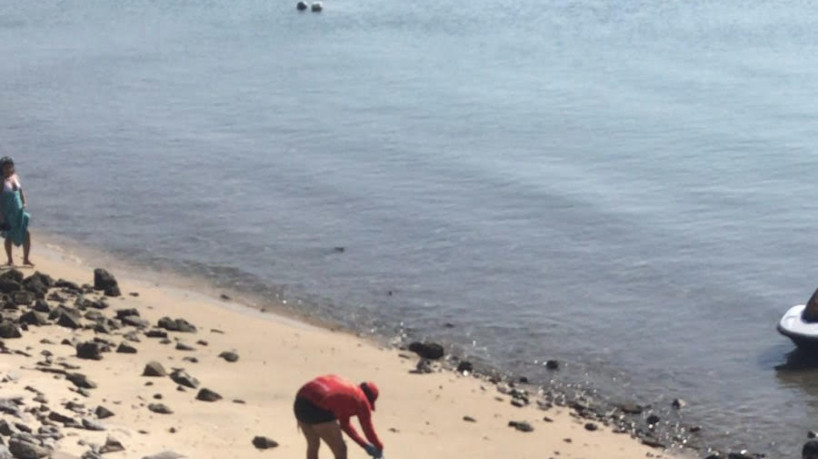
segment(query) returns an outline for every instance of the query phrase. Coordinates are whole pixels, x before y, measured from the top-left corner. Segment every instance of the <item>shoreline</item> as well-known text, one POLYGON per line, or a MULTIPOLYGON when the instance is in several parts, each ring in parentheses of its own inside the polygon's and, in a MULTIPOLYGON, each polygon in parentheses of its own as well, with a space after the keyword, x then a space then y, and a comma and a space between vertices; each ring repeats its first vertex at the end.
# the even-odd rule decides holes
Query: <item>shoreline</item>
MULTIPOLYGON (((483 377, 464 376, 447 370, 414 375, 418 360, 414 354, 385 347, 365 338, 245 307, 205 293, 118 276, 123 296, 105 299, 111 306, 100 312, 109 315, 122 308, 134 308, 153 325, 162 316, 183 317, 200 330, 192 336, 170 332, 171 337, 193 347, 193 351, 182 351, 140 335, 137 354, 103 353, 101 361, 77 359, 75 347, 39 343, 41 339, 81 342, 97 337, 114 343, 122 339, 125 329, 103 334, 88 330, 75 331, 56 325, 33 326, 18 339, 4 339, 7 348, 25 352, 0 366, 4 375, 15 373, 2 392, 21 396, 34 406, 33 394, 24 387, 37 388, 51 403, 49 411, 66 411, 54 401, 83 403, 88 408, 105 404, 117 414, 103 433, 66 427, 66 432, 83 438, 82 446, 68 436, 55 444, 65 454, 81 455, 93 443, 103 445, 107 434, 120 436, 127 450, 105 457, 144 457, 168 448, 190 457, 253 457, 259 454, 250 442, 255 435, 270 436, 281 445, 274 450, 279 457, 301 457, 305 441, 294 430, 290 404, 295 390, 308 379, 321 373, 337 373, 355 380, 378 380, 383 398, 375 415, 376 428, 386 445, 386 457, 417 457, 419 449, 428 448, 427 455, 466 455, 470 457, 541 457, 544 446, 560 452, 560 457, 681 457, 679 452, 672 453, 646 446, 626 435, 616 434, 601 421, 594 423, 576 415, 575 409, 557 404, 536 406, 536 396, 502 383, 496 386, 483 377), (167 377, 154 383, 141 376, 143 365, 153 359, 168 368, 180 366, 202 382, 202 386, 223 394, 224 399, 212 404, 194 400, 193 390, 179 392, 167 377), (99 385, 84 397, 71 392, 66 380, 33 369, 46 349, 53 361, 77 366, 99 385), (173 408, 173 415, 154 414, 145 407, 158 400, 173 408), (237 363, 226 363, 217 354, 233 349, 240 357, 237 363), (527 422, 535 431, 526 432, 509 427, 508 422, 527 422), (178 359, 195 356, 198 364, 178 359), (530 396, 531 404, 520 403, 530 396), (235 384, 238 375, 244 384, 235 384)), ((73 254, 45 249, 37 252, 38 271, 79 283, 93 283, 92 270, 73 254)), ((365 457, 351 445, 349 457, 365 457)), ((35 270, 24 270, 27 277, 35 270)))

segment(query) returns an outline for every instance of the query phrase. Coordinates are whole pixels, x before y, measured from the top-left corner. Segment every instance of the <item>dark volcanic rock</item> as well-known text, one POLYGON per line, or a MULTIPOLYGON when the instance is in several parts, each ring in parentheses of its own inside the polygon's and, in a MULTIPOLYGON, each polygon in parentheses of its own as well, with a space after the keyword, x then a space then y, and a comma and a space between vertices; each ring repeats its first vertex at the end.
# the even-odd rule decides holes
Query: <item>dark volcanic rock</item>
POLYGON ((442 345, 435 343, 429 343, 413 342, 408 347, 409 351, 414 352, 424 359, 429 359, 433 360, 440 359, 444 354, 444 349, 442 345))
POLYGON ((153 412, 160 414, 172 414, 173 412, 170 408, 165 405, 160 403, 155 403, 157 404, 150 404, 148 405, 148 409, 153 412))
POLYGON ((195 349, 194 347, 190 345, 180 341, 176 344, 175 350, 188 351, 194 351, 195 349))
POLYGON ((81 359, 101 360, 102 358, 101 351, 102 353, 102 345, 97 342, 89 341, 78 344, 76 348, 76 356, 81 359))
POLYGON ((18 438, 12 438, 9 442, 9 450, 16 459, 37 459, 45 457, 49 455, 51 451, 45 448, 18 438))
POLYGON ((546 368, 550 370, 558 370, 560 366, 559 362, 556 360, 547 360, 545 364, 546 368))
POLYGON ((162 317, 158 322, 158 327, 163 328, 169 331, 184 332, 193 333, 197 330, 195 326, 186 320, 182 318, 172 319, 168 317, 162 317))
POLYGON ((87 430, 96 431, 103 431, 107 429, 104 426, 98 422, 87 418, 82 418, 81 422, 83 427, 87 430))
POLYGON ((116 318, 121 320, 122 319, 126 317, 133 316, 140 317, 140 314, 138 310, 134 308, 128 308, 126 309, 120 309, 115 312, 116 316, 116 318))
POLYGON ((222 358, 228 362, 232 363, 238 361, 239 357, 235 352, 230 351, 226 351, 219 354, 219 357, 222 358))
POLYGON ((40 299, 38 299, 34 304, 32 308, 35 311, 43 313, 48 314, 50 313, 52 309, 48 303, 44 300, 40 299))
POLYGON ((19 320, 20 323, 27 323, 25 324, 40 326, 45 325, 48 323, 46 315, 40 312, 35 311, 31 310, 22 315, 19 320))
POLYGON ((217 401, 223 399, 220 395, 206 388, 202 388, 199 392, 196 397, 197 400, 211 402, 217 401))
POLYGON ((22 331, 19 326, 15 324, 10 321, 3 321, 0 325, 0 338, 10 339, 13 338, 22 338, 22 331))
POLYGON ((458 373, 473 372, 473 366, 471 362, 467 361, 461 361, 458 365, 456 370, 458 373))
POLYGON ((139 329, 145 329, 150 327, 150 322, 144 319, 142 319, 138 316, 126 316, 121 319, 122 324, 135 327, 139 329))
POLYGON ((619 409, 625 413, 630 414, 640 414, 643 412, 644 408, 640 405, 632 403, 627 403, 619 405, 619 409))
POLYGON ((121 292, 118 286, 114 285, 107 288, 104 291, 105 296, 112 297, 117 297, 121 296, 121 292))
POLYGON ((22 285, 20 283, 13 280, 4 278, 0 278, 0 293, 4 293, 8 294, 22 290, 22 285))
POLYGON ((64 289, 74 293, 78 293, 82 290, 80 286, 73 282, 62 279, 58 279, 53 286, 64 289))
POLYGON ((531 432, 534 430, 532 426, 527 422, 523 421, 509 421, 508 425, 509 427, 513 427, 519 431, 524 432, 531 432))
POLYGON ((71 373, 66 375, 66 379, 70 381, 77 387, 81 389, 92 389, 98 387, 95 383, 88 379, 86 375, 79 373, 71 373))
POLYGON ((98 419, 105 419, 114 416, 114 413, 112 412, 108 409, 101 405, 96 408, 94 412, 98 419))
POLYGON ((152 377, 163 377, 167 375, 166 371, 160 363, 153 361, 148 363, 145 367, 142 375, 152 377))
POLYGON ((118 286, 118 283, 114 276, 107 271, 100 268, 94 269, 94 290, 105 290, 109 288, 118 286))
POLYGON ((682 399, 677 398, 672 401, 672 407, 676 409, 680 409, 686 406, 686 402, 682 399))
MULTIPOLYGON (((58 316, 57 324, 64 327, 73 329, 77 329, 82 328, 82 323, 78 313, 74 314, 66 310, 61 312, 58 316)), ((60 309, 59 307, 53 311, 51 315, 56 311, 60 309)))
POLYGON ((116 350, 117 353, 126 353, 133 354, 137 353, 137 349, 134 347, 124 342, 120 343, 116 350))
POLYGON ((20 305, 30 305, 37 299, 36 295, 30 292, 26 291, 17 291, 19 292, 14 292, 10 294, 12 300, 15 304, 20 305))
POLYGON ((199 381, 195 378, 190 375, 185 371, 180 369, 176 369, 171 373, 170 378, 176 383, 180 385, 195 389, 199 386, 199 381))
POLYGON ((261 436, 257 436, 253 438, 252 443, 256 448, 261 449, 265 449, 274 448, 280 445, 275 441, 267 437, 261 436))
POLYGON ((157 329, 151 329, 149 330, 148 330, 144 333, 146 337, 153 338, 167 338, 167 333, 165 330, 157 329))
POLYGON ((105 443, 100 449, 100 453, 103 454, 114 452, 124 451, 125 449, 124 445, 120 441, 115 438, 108 436, 105 443))
POLYGON ((13 268, 0 275, 0 279, 9 280, 19 283, 22 283, 24 279, 24 276, 22 272, 15 268, 13 268))
POLYGON ((48 419, 56 422, 64 424, 69 423, 74 423, 74 418, 69 416, 64 415, 56 411, 51 411, 48 416, 48 419))

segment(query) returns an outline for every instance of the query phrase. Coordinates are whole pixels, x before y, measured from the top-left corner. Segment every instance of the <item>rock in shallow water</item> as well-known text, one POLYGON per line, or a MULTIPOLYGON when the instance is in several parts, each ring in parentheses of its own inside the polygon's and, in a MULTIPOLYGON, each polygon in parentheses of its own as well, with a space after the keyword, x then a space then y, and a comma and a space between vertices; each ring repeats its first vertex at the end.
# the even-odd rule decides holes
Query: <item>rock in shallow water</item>
POLYGON ((439 359, 444 356, 444 349, 442 345, 435 343, 430 343, 414 342, 409 345, 408 350, 417 354, 422 358, 434 360, 439 359))

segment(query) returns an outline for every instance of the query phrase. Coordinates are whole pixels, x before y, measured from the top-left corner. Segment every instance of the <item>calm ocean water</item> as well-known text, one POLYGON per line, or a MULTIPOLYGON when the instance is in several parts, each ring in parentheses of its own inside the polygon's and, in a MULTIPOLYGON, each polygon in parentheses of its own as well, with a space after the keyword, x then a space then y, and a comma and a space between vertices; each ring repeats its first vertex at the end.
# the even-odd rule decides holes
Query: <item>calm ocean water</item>
POLYGON ((30 200, 34 227, 139 263, 202 276, 219 286, 301 300, 310 313, 375 328, 388 336, 402 321, 416 336, 442 340, 488 362, 544 382, 543 359, 564 361, 558 380, 586 382, 610 398, 667 406, 674 397, 687 399, 683 420, 706 426, 702 445, 745 447, 777 457, 795 457, 818 415, 818 370, 793 364, 792 344, 775 333, 775 323, 788 306, 806 300, 818 285, 818 201, 816 139, 818 112, 818 22, 815 2, 580 0, 532 2, 493 0, 418 2, 327 0, 323 14, 297 14, 293 1, 44 0, 35 2, 0 2, 0 150, 15 157, 30 200))

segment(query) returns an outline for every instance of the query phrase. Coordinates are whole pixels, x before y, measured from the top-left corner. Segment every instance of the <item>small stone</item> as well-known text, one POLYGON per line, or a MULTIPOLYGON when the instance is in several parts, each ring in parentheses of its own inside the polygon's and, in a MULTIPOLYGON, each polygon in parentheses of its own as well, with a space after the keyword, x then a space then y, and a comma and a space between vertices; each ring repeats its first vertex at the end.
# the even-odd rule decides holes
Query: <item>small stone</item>
POLYGON ((676 409, 680 409, 686 406, 686 402, 683 399, 677 398, 672 401, 672 407, 676 409))
POLYGON ((509 421, 508 425, 509 427, 513 427, 517 430, 523 432, 531 432, 534 430, 532 426, 528 423, 524 421, 509 421))
POLYGON ((467 361, 461 361, 458 365, 456 369, 457 373, 466 373, 473 372, 473 365, 471 362, 467 361))
POLYGON ((463 416, 463 421, 475 423, 476 421, 477 423, 476 419, 470 416, 463 416))
POLYGON ((103 419, 108 418, 114 416, 114 413, 112 412, 108 409, 101 405, 96 408, 95 413, 98 419, 103 419))
POLYGON ((162 365, 159 362, 153 361, 148 363, 145 367, 142 375, 152 377, 163 377, 168 375, 162 365))
POLYGON ((256 448, 261 449, 265 449, 274 448, 280 445, 277 442, 267 437, 261 436, 257 436, 253 438, 252 443, 256 448))
POLYGON ((187 344, 180 341, 176 344, 175 350, 188 351, 193 351, 196 349, 192 346, 187 344))
POLYGON ((104 454, 113 452, 117 452, 124 451, 125 449, 122 443, 117 439, 109 436, 106 440, 105 444, 100 448, 100 453, 104 454))
POLYGON ((134 354, 138 352, 136 348, 124 342, 121 342, 117 348, 115 352, 120 353, 134 354))
POLYGON ((160 403, 155 403, 157 404, 149 404, 148 407, 149 410, 155 413, 162 414, 172 414, 173 412, 170 408, 165 405, 160 403))
POLYGON ((93 389, 97 387, 95 383, 88 379, 86 375, 79 373, 70 373, 66 375, 66 379, 72 382, 77 388, 84 389, 93 389))
POLYGON ((196 378, 190 375, 185 371, 180 369, 176 369, 171 373, 170 378, 176 383, 182 386, 185 386, 194 389, 198 388, 199 382, 196 378))
POLYGON ((558 370, 560 366, 559 362, 556 360, 547 360, 545 363, 545 367, 550 370, 558 370))
POLYGON ((217 401, 223 398, 217 393, 213 391, 206 388, 202 388, 197 395, 196 399, 201 401, 212 402, 217 401))
POLYGON ((232 363, 238 361, 239 357, 235 352, 230 351, 226 351, 219 354, 220 359, 221 358, 222 358, 228 362, 232 363))
POLYGON ((595 431, 599 428, 598 427, 596 424, 589 422, 584 425, 584 428, 589 431, 595 431))

